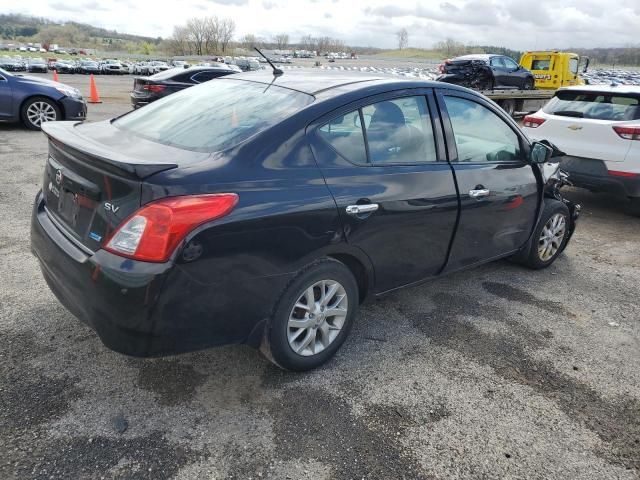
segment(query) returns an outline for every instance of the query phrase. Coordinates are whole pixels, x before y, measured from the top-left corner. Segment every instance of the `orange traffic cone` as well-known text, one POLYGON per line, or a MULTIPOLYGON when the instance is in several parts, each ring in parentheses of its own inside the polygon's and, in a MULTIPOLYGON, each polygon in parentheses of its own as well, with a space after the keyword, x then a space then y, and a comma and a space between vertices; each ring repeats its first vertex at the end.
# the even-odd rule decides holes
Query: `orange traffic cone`
POLYGON ((53 73, 53 79, 56 83, 57 82, 59 81, 57 69, 56 71, 54 68, 53 73))
POLYGON ((94 76, 92 73, 90 76, 90 96, 88 102, 94 104, 98 103, 102 103, 99 96, 96 85, 94 76))

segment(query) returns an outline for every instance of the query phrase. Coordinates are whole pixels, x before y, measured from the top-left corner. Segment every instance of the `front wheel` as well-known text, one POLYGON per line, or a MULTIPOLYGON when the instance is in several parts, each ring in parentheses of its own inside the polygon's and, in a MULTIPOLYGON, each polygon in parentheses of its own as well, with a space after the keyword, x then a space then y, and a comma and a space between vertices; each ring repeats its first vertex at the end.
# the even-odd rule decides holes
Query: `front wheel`
POLYGON ((43 122, 61 120, 61 113, 60 109, 54 101, 45 97, 35 97, 25 102, 21 109, 21 118, 26 127, 32 130, 40 130, 43 122))
POLYGON ((350 270, 343 263, 330 259, 326 259, 315 263, 304 270, 292 281, 283 294, 265 331, 261 347, 262 353, 272 362, 285 370, 306 371, 320 366, 333 356, 345 340, 352 326, 359 302, 358 286, 350 270))
POLYGON ((535 83, 533 78, 527 78, 524 83, 523 88, 525 90, 533 90, 535 86, 535 83))
POLYGON ((533 234, 533 238, 531 244, 528 254, 523 258, 522 263, 527 266, 533 269, 541 269, 550 266, 563 251, 570 234, 570 213, 568 207, 561 201, 550 199, 545 199, 546 203, 538 225, 533 234))

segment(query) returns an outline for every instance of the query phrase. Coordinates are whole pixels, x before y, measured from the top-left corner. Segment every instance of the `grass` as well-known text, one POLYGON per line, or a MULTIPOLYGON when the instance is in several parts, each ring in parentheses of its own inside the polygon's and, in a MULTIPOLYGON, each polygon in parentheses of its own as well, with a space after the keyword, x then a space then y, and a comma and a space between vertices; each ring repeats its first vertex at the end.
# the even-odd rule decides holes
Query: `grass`
POLYGON ((442 60, 443 58, 442 54, 434 50, 421 49, 417 48, 407 48, 403 49, 388 50, 381 52, 372 56, 376 57, 405 58, 427 59, 432 60, 442 60))

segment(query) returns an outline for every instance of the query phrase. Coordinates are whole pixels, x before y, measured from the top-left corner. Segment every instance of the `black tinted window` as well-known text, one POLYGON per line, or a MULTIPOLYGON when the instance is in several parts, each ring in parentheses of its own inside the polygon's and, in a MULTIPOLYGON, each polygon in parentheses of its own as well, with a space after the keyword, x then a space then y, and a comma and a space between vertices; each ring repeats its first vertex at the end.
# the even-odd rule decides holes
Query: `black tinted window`
POLYGON ((196 83, 202 83, 218 77, 223 75, 223 73, 221 72, 209 71, 204 71, 196 74, 191 77, 191 80, 196 83))
POLYGON ((490 65, 494 67, 504 68, 505 66, 504 61, 502 57, 492 57, 490 61, 490 65))
POLYGON ((425 98, 421 95, 384 101, 362 108, 365 124, 370 156, 370 161, 374 164, 407 163, 416 163, 432 161, 437 161, 433 131, 432 125, 425 98))
POLYGON ((485 162, 516 161, 520 159, 520 148, 519 139, 517 135, 504 120, 487 108, 475 102, 462 98, 446 96, 445 102, 454 133, 459 162, 470 162, 474 163, 485 162))
POLYGON ((335 118, 328 123, 322 126, 318 131, 321 138, 335 149, 343 158, 355 163, 363 164, 367 162, 366 152, 362 127, 360 119, 360 111, 357 110, 335 118))

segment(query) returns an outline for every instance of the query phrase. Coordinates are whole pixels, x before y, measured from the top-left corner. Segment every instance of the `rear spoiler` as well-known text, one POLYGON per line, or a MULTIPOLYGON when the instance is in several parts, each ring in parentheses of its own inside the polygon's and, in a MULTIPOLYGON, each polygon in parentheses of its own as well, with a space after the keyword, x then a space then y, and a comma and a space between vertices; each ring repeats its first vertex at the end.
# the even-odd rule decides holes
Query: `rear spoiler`
POLYGON ((141 180, 159 172, 179 167, 176 163, 157 161, 151 162, 139 159, 111 150, 105 145, 97 142, 87 136, 81 135, 74 127, 82 122, 74 121, 57 121, 42 123, 42 130, 57 148, 64 150, 90 164, 136 180, 141 180))

